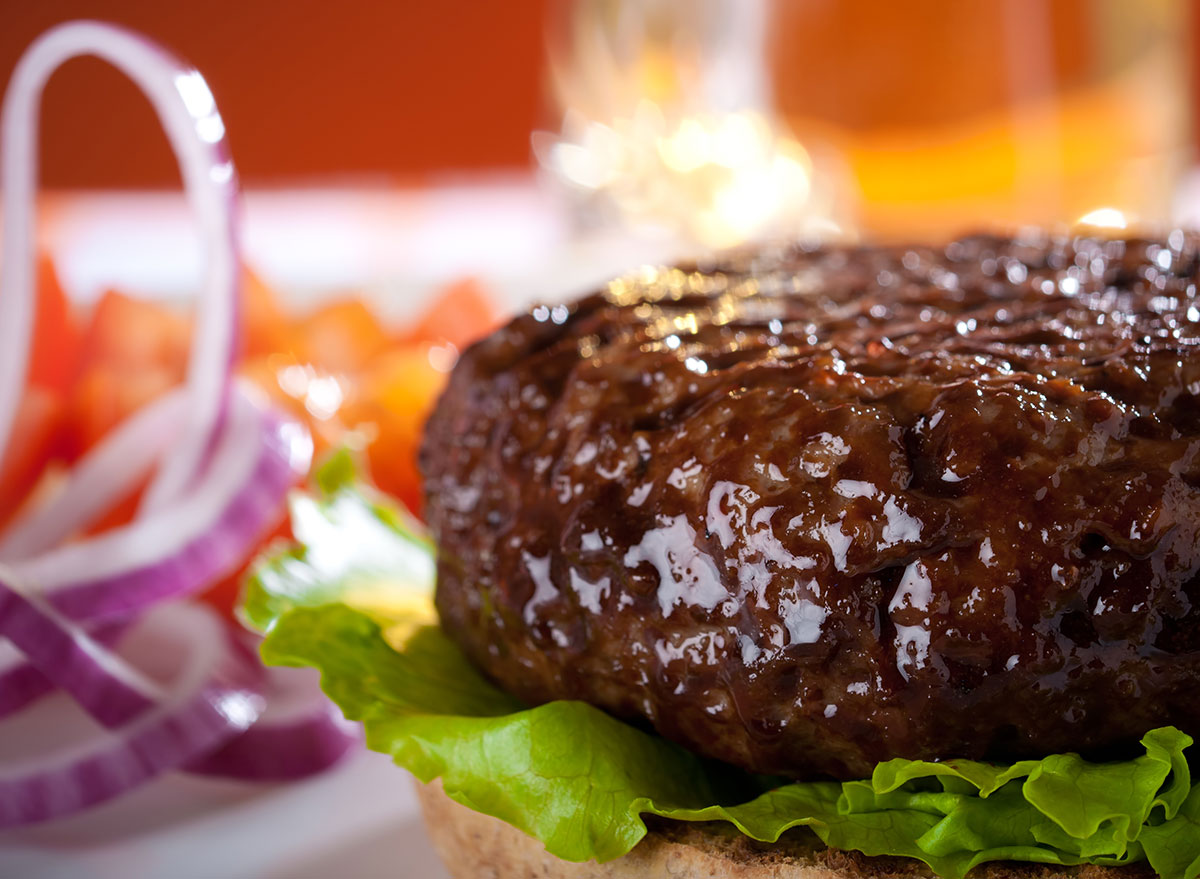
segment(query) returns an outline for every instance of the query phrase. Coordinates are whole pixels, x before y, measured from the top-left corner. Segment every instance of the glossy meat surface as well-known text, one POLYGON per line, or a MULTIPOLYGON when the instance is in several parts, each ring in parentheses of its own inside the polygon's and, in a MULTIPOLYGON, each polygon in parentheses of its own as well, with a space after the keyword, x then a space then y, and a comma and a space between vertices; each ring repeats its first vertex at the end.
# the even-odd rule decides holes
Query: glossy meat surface
POLYGON ((1159 241, 972 237, 939 249, 795 248, 742 253, 710 266, 642 271, 574 304, 537 308, 464 353, 427 428, 422 454, 428 517, 439 546, 438 608, 446 629, 493 679, 523 700, 582 699, 653 728, 702 754, 758 771, 795 777, 862 777, 888 757, 1008 759, 1074 750, 1097 756, 1117 753, 1153 726, 1169 723, 1200 733, 1200 259, 1198 238, 1177 232, 1159 241))

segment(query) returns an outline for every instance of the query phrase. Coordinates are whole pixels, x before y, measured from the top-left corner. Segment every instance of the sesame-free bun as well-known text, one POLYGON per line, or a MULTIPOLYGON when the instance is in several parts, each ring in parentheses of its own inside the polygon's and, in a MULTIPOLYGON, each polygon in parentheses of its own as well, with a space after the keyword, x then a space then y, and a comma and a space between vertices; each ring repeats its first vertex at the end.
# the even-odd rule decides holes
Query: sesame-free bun
MULTIPOLYGON (((803 830, 788 833, 777 843, 769 845, 753 842, 722 823, 653 822, 649 833, 627 856, 605 863, 569 863, 548 853, 541 842, 502 821, 474 811, 448 798, 437 781, 416 788, 429 836, 453 879, 698 879, 917 879, 934 876, 924 864, 907 858, 873 857, 828 849, 812 834, 803 830)), ((983 865, 970 874, 971 879, 1149 879, 1156 874, 1144 863, 1118 869, 1097 866, 1063 867, 1022 863, 996 862, 983 865)))

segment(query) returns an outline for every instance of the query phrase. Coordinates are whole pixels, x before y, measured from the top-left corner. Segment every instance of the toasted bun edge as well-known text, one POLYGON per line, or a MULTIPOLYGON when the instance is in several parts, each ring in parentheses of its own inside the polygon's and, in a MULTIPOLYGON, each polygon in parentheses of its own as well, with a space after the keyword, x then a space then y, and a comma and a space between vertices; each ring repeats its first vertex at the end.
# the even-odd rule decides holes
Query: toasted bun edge
MULTIPOLYGON (((632 879, 715 879, 915 879, 934 876, 924 864, 907 858, 873 857, 828 849, 809 831, 791 832, 774 845, 755 843, 722 823, 653 822, 647 835, 628 855, 606 863, 570 863, 549 854, 540 841, 498 819, 474 811, 448 798, 439 781, 415 786, 430 839, 453 879, 632 879)), ((1072 867, 1005 862, 983 864, 971 873, 971 879, 1152 879, 1154 872, 1145 863, 1116 868, 1087 865, 1072 867)))

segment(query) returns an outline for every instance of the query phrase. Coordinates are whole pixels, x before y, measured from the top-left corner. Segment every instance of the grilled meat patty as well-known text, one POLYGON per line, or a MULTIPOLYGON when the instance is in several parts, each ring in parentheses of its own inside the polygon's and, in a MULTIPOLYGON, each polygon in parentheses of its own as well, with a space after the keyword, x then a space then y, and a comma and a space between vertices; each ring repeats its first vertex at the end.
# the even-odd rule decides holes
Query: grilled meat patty
POLYGON ((739 253, 711 265, 644 270, 573 304, 536 308, 463 353, 427 428, 422 453, 429 521, 439 547, 437 602, 444 628, 497 684, 529 703, 577 698, 652 727, 698 753, 756 771, 793 777, 863 777, 888 757, 1015 759, 1065 751, 1113 755, 1158 724, 1200 731, 1200 303, 1200 238, 1177 232, 1162 240, 964 238, 941 248, 781 248, 739 253))

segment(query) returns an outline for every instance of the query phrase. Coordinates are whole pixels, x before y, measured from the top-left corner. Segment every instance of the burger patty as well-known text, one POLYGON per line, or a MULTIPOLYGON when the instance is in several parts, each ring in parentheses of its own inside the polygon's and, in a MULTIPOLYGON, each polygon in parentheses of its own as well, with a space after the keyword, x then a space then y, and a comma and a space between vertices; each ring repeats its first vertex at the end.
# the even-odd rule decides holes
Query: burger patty
POLYGON ((1067 751, 1114 756, 1158 724, 1200 730, 1200 238, 1176 231, 1164 240, 972 237, 931 248, 777 248, 738 253, 714 264, 643 270, 573 304, 536 308, 463 353, 428 426, 421 454, 430 523, 439 549, 437 603, 443 626, 478 666, 505 689, 528 703, 577 698, 652 728, 698 753, 759 772, 799 778, 867 776, 878 762, 894 757, 1014 759, 1067 751))

